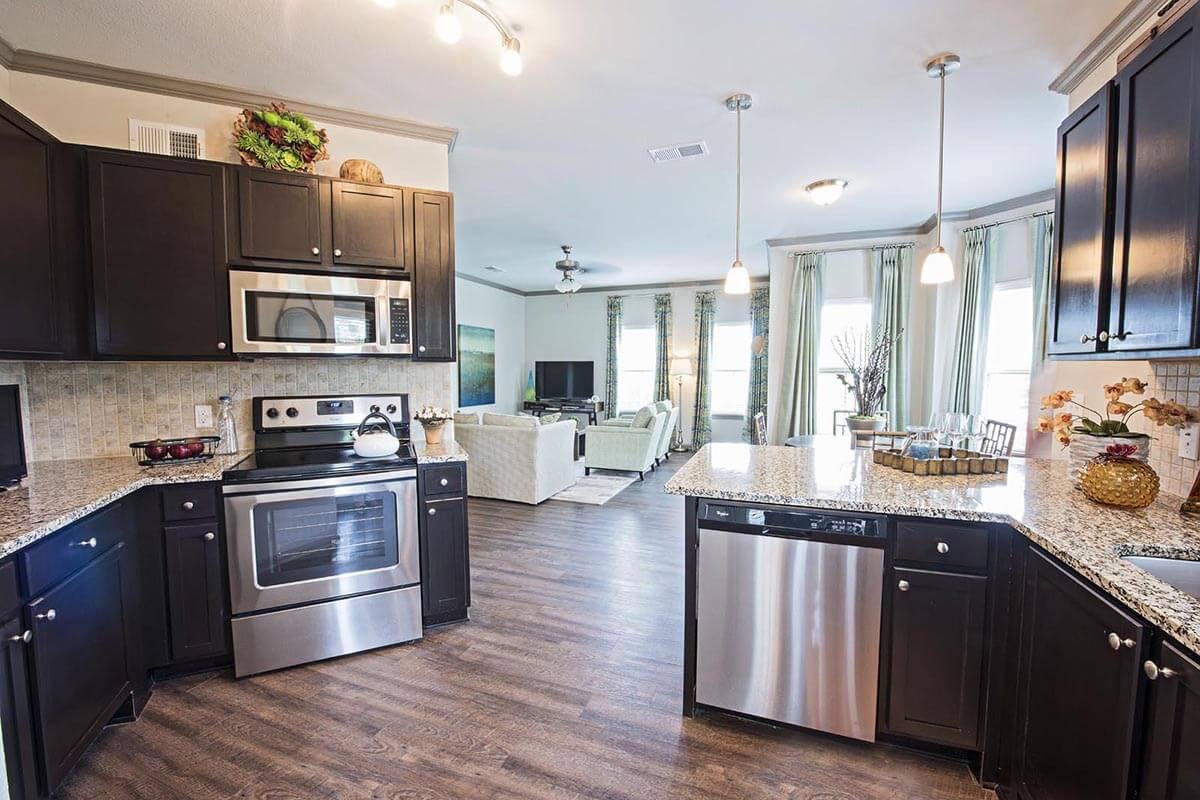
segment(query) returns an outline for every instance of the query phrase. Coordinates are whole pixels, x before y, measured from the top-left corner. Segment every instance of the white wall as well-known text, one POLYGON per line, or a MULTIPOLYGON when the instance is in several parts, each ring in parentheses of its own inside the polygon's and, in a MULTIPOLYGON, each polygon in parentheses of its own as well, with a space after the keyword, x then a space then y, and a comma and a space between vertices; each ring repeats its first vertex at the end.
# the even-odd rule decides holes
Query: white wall
POLYGON ((10 96, 11 90, 10 73, 8 69, 0 64, 0 100, 11 103, 10 96))
MULTIPOLYGON (((232 125, 243 109, 219 104, 26 73, 12 72, 0 76, 0 97, 8 83, 9 102, 60 139, 68 142, 128 149, 128 118, 185 125, 206 130, 207 159, 235 163, 240 161, 232 143, 232 125)), ((329 131, 329 159, 316 165, 320 174, 337 175, 341 163, 348 158, 368 158, 381 168, 386 182, 440 190, 449 189, 448 149, 444 144, 314 121, 329 131)))
MULTIPOLYGON (((526 332, 525 328, 526 298, 515 294, 460 278, 456 282, 456 312, 458 325, 472 325, 495 330, 496 358, 496 402, 490 405, 472 406, 463 410, 483 412, 515 413, 520 409, 526 377, 526 332)), ((456 369, 454 381, 454 403, 458 404, 458 377, 456 369)))

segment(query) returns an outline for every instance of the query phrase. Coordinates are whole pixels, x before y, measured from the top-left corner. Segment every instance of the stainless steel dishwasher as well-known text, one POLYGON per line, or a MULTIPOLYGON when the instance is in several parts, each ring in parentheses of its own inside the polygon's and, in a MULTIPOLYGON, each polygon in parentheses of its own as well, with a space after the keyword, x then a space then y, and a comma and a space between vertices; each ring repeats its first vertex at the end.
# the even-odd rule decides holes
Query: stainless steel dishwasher
POLYGON ((868 741, 875 741, 886 525, 883 517, 787 508, 764 508, 707 500, 700 502, 697 519, 698 537, 696 605, 696 702, 706 706, 868 741))

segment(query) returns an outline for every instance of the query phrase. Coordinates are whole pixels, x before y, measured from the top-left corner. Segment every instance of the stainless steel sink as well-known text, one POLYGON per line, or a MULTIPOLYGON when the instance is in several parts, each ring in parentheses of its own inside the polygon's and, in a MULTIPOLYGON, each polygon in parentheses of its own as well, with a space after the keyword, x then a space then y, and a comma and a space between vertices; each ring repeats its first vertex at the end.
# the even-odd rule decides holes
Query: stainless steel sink
POLYGON ((1200 561, 1193 561, 1158 557, 1136 556, 1125 556, 1123 559, 1141 568, 1178 589, 1200 600, 1200 561))

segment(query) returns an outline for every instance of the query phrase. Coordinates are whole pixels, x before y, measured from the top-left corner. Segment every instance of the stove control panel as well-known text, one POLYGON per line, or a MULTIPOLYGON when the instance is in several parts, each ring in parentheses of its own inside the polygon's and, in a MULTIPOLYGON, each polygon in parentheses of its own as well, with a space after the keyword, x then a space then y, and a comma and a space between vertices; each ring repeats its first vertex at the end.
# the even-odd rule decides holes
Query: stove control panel
POLYGON ((397 424, 408 424, 408 404, 407 395, 351 395, 327 397, 255 397, 252 402, 255 430, 262 432, 300 429, 356 427, 368 413, 377 412, 384 413, 397 424))

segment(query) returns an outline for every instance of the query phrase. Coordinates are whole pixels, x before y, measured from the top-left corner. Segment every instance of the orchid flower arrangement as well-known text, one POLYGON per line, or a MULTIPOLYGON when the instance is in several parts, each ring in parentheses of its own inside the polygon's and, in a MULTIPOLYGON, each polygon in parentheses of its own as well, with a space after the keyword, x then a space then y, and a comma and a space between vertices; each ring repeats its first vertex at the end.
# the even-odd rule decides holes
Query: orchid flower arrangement
POLYGON ((1134 403, 1126 401, 1127 395, 1145 395, 1147 384, 1137 378, 1123 378, 1120 382, 1103 386, 1106 403, 1104 413, 1088 407, 1074 399, 1074 392, 1067 390, 1056 391, 1040 399, 1042 409, 1055 412, 1040 419, 1037 426, 1039 432, 1052 432, 1064 447, 1070 444, 1073 434, 1130 438, 1144 435, 1130 431, 1128 423, 1139 412, 1157 426, 1179 427, 1186 423, 1200 419, 1200 413, 1174 401, 1163 402, 1153 397, 1134 403), (1071 406, 1081 410, 1082 414, 1062 410, 1071 406))

